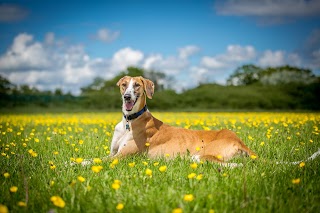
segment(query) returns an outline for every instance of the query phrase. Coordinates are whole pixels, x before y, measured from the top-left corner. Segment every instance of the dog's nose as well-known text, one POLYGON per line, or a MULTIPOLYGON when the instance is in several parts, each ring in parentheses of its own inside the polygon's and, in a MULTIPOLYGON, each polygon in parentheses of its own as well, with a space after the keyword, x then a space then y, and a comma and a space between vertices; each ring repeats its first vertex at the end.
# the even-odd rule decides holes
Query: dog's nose
POLYGON ((130 101, 131 99, 131 95, 130 94, 126 94, 125 93, 124 98, 126 101, 130 101))

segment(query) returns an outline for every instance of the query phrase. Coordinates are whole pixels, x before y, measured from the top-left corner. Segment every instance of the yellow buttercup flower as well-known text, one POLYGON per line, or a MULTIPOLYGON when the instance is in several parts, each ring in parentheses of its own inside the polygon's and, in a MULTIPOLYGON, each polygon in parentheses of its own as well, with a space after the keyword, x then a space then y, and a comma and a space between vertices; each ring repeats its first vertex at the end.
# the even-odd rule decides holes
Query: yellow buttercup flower
POLYGON ((65 207, 65 202, 61 197, 57 196, 52 196, 50 199, 50 200, 54 205, 58 207, 63 208, 65 207))
POLYGON ((129 167, 133 168, 135 166, 135 162, 132 162, 128 164, 129 166, 129 167))
POLYGON ((300 178, 296 178, 298 179, 293 179, 292 182, 294 184, 299 184, 301 182, 300 178))
POLYGON ((92 166, 91 168, 93 172, 98 173, 103 169, 103 167, 99 165, 100 166, 92 166))
POLYGON ((0 204, 0 213, 9 213, 9 211, 7 207, 7 206, 0 204))
POLYGON ((85 181, 86 179, 84 177, 80 176, 77 177, 79 178, 77 178, 80 183, 81 181, 81 183, 85 181))
POLYGON ((251 155, 250 158, 252 159, 256 159, 258 157, 255 155, 251 155))
POLYGON ((76 157, 75 162, 79 164, 83 162, 83 158, 77 158, 76 157))
POLYGON ((94 163, 98 164, 102 163, 102 160, 99 158, 94 158, 93 161, 94 163))
POLYGON ((120 203, 118 203, 116 207, 116 209, 120 211, 121 210, 124 208, 124 204, 120 203))
POLYGON ((167 166, 160 166, 159 169, 160 172, 165 172, 167 170, 167 166))
POLYGON ((194 200, 194 196, 191 194, 188 194, 184 195, 184 196, 183 200, 189 202, 193 201, 194 200))
POLYGON ((9 178, 10 176, 11 175, 7 172, 2 175, 6 178, 9 178))
POLYGON ((203 174, 198 174, 200 175, 197 175, 196 179, 199 180, 201 180, 203 178, 203 174))
POLYGON ((112 183, 111 187, 116 190, 118 190, 120 188, 120 184, 116 183, 112 183))
POLYGON ((10 188, 10 192, 14 193, 18 191, 18 187, 17 186, 13 186, 11 187, 10 188))
POLYGON ((26 207, 27 205, 25 202, 21 201, 20 201, 16 204, 21 207, 26 207))
POLYGON ((196 173, 190 173, 188 176, 189 179, 191 179, 196 177, 196 173))
POLYGON ((148 176, 152 177, 152 170, 150 169, 146 169, 145 174, 148 176))
POLYGON ((172 213, 183 213, 183 210, 180 208, 176 208, 172 210, 172 213))
POLYGON ((196 164, 198 163, 194 163, 190 164, 190 166, 192 169, 196 169, 198 165, 196 164))

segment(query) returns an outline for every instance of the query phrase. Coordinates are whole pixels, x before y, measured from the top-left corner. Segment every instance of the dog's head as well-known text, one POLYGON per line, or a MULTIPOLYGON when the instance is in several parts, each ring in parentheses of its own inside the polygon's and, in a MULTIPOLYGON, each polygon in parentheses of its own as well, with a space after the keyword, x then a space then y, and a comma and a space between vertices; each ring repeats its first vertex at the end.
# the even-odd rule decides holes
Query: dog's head
POLYGON ((142 109, 146 103, 146 97, 150 98, 151 100, 154 93, 154 84, 151 80, 140 77, 142 76, 136 77, 125 76, 117 82, 117 86, 119 86, 122 97, 123 103, 122 109, 125 114, 130 114, 135 113, 142 109))

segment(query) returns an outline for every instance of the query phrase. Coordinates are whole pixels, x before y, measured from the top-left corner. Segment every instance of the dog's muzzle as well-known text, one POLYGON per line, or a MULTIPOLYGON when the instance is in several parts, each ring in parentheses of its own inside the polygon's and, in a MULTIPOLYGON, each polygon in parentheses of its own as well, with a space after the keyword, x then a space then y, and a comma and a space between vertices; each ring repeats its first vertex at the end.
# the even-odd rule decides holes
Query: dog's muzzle
POLYGON ((124 100, 124 104, 126 111, 131 111, 133 108, 135 104, 137 99, 134 101, 131 96, 130 94, 124 94, 123 98, 124 100))

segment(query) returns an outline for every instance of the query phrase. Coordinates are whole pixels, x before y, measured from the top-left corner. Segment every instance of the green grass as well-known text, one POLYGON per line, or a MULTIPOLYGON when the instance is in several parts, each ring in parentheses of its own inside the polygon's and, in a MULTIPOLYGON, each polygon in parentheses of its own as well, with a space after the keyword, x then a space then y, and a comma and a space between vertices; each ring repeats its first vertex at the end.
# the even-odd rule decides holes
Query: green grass
POLYGON ((305 166, 276 164, 275 161, 291 161, 304 160, 319 149, 320 114, 310 113, 153 113, 159 118, 172 125, 200 129, 208 127, 212 129, 228 128, 236 131, 246 144, 259 155, 258 159, 243 157, 235 158, 232 162, 243 163, 243 167, 231 169, 208 162, 198 163, 196 170, 190 167, 191 161, 188 157, 169 160, 165 158, 157 159, 148 159, 146 155, 133 156, 122 159, 112 168, 112 160, 101 162, 102 169, 98 174, 92 171, 91 166, 70 165, 70 158, 82 158, 86 159, 106 156, 109 150, 113 129, 116 123, 121 117, 120 113, 82 113, 76 114, 16 115, 0 116, 0 150, 0 204, 7 207, 10 212, 170 212, 179 207, 184 212, 237 212, 320 212, 320 177, 319 157, 312 161, 305 161, 305 166), (54 205, 49 199, 53 196, 60 196, 66 204, 63 208, 54 205), (203 174, 202 179, 188 178, 189 173, 203 174), (120 187, 117 191, 111 187, 114 180, 120 180, 120 187), (191 202, 183 200, 185 194, 192 194, 194 198, 191 202), (12 186, 18 186, 17 193, 9 192, 12 186), (146 169, 152 169, 152 178, 145 173, 146 169), (19 200, 24 202, 28 205, 24 208, 18 205, 19 200), (159 166, 168 166, 165 172, 159 171, 159 166), (125 207, 117 211, 116 207, 121 202, 125 207), (299 184, 292 183, 293 179, 301 179, 299 184), (34 157, 29 153, 30 149, 38 154, 34 157), (78 180, 79 176, 85 177, 84 183, 78 180), (9 173, 11 177, 5 178, 4 173, 9 173), (135 166, 131 167, 127 164, 135 162, 135 166), (53 164, 56 169, 50 169, 53 164))

